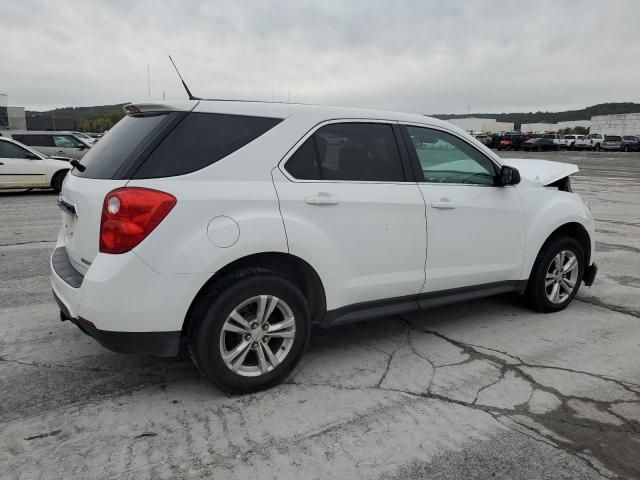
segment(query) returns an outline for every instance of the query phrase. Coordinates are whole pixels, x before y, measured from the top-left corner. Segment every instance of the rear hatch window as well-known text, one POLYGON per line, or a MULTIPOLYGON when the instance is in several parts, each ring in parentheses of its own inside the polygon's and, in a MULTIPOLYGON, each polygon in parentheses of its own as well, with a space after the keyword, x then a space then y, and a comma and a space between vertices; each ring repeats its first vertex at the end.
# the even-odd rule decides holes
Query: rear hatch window
POLYGON ((236 115, 200 113, 170 112, 168 113, 126 116, 89 150, 81 162, 86 168, 82 173, 74 168, 73 174, 78 176, 99 179, 134 179, 157 178, 181 175, 198 170, 210 165, 227 156, 251 142, 278 124, 282 119, 236 115))

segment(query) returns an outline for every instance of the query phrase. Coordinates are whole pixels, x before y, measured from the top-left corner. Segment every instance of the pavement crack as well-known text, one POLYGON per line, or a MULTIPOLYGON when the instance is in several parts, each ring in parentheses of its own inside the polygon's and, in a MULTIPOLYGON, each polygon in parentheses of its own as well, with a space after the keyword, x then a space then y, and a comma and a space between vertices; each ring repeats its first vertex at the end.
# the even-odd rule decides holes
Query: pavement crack
POLYGON ((16 242, 10 243, 0 244, 0 247, 18 246, 22 245, 37 244, 51 244, 57 242, 54 240, 33 240, 35 241, 30 241, 16 242))
POLYGON ((633 316, 640 319, 640 310, 637 310, 607 303, 600 300, 595 297, 589 296, 585 296, 579 296, 581 297, 574 299, 580 302, 597 306, 613 311, 627 315, 633 316))
POLYGON ((62 432, 58 429, 52 431, 35 435, 27 437, 24 438, 25 441, 29 441, 37 439, 46 438, 46 437, 55 436, 62 432))

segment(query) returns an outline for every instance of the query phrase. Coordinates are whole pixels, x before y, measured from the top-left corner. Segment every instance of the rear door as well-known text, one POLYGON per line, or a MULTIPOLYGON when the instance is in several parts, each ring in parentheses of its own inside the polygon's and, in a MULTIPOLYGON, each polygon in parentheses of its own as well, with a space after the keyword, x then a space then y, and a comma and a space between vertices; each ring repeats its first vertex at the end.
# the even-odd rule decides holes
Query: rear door
POLYGON ((279 169, 274 169, 273 175, 291 253, 309 261, 322 277, 329 310, 352 304, 418 294, 424 282, 424 266, 426 253, 425 205, 421 194, 401 155, 406 159, 406 149, 402 154, 398 144, 399 129, 390 123, 366 121, 342 121, 325 124, 307 136, 281 164, 279 169))
POLYGON ((524 210, 519 195, 514 187, 494 187, 494 179, 500 168, 487 155, 454 133, 439 129, 407 125, 404 129, 405 137, 411 139, 410 150, 419 175, 418 184, 426 203, 428 243, 425 286, 423 292, 433 292, 519 279, 524 256, 525 238, 524 210))
POLYGON ((73 136, 68 134, 53 134, 52 137, 55 148, 53 155, 59 155, 80 160, 85 154, 89 148, 88 146, 73 136))
POLYGON ((33 153, 22 147, 12 142, 0 140, 0 186, 15 187, 19 186, 30 187, 39 187, 46 186, 47 182, 47 170, 43 160, 39 158, 33 153))

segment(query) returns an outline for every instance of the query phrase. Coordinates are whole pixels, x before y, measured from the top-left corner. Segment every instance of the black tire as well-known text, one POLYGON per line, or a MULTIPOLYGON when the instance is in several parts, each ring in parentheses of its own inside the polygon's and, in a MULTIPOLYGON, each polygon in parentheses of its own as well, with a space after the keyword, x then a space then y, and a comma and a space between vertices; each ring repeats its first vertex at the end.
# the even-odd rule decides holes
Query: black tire
POLYGON ((628 145, 625 145, 624 148, 624 152, 629 152, 629 148, 628 145))
POLYGON ((538 146, 537 149, 538 152, 542 152, 542 146, 538 146))
POLYGON ((525 299, 530 308, 536 311, 546 313, 555 312, 564 309, 573 299, 577 293, 581 284, 584 272, 585 264, 585 257, 583 249, 575 239, 567 236, 560 236, 548 240, 542 248, 537 257, 530 276, 525 293, 525 299), (577 258, 578 262, 578 275, 572 292, 565 300, 560 303, 553 303, 547 296, 545 285, 547 271, 554 257, 563 250, 570 250, 577 258))
POLYGON ((594 148, 595 151, 598 152, 599 152, 601 148, 600 145, 601 144, 596 144, 594 148))
POLYGON ((274 272, 267 270, 247 269, 230 274, 214 284, 194 308, 188 332, 188 345, 191 358, 204 376, 224 391, 233 394, 243 394, 263 390, 276 385, 286 378, 300 361, 310 339, 311 325, 308 304, 303 294, 295 285, 274 272), (266 373, 255 376, 244 376, 233 371, 223 360, 220 345, 223 326, 230 313, 244 301, 258 295, 273 295, 285 301, 293 313, 295 321, 295 336, 291 348, 279 365, 266 373))
POLYGON ((69 170, 61 170, 63 171, 56 172, 53 177, 51 183, 51 187, 56 193, 60 193, 62 188, 62 185, 68 171, 69 170))

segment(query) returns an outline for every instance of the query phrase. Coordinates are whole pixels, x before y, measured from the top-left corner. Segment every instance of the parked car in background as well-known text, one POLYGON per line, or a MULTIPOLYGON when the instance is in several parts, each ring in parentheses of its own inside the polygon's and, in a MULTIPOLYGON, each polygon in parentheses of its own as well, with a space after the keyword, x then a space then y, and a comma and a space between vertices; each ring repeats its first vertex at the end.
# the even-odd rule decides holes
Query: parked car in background
POLYGON ((558 150, 561 148, 554 143, 552 139, 546 138, 533 138, 524 142, 522 145, 523 150, 527 151, 531 151, 533 150, 537 151, 558 150))
POLYGON ((559 147, 559 148, 563 146, 562 136, 558 134, 550 133, 545 133, 544 135, 543 133, 543 138, 549 139, 552 140, 553 144, 559 147))
POLYGON ((522 146, 525 141, 529 139, 529 137, 521 132, 509 132, 504 134, 497 147, 498 150, 519 150, 522 146))
POLYGON ((58 155, 80 160, 92 146, 75 136, 72 132, 66 131, 3 131, 2 135, 11 138, 40 152, 47 156, 54 156, 58 155))
POLYGON ((314 325, 324 327, 390 316, 499 293, 520 292, 534 311, 555 312, 569 306, 582 284, 591 285, 598 269, 594 263, 594 221, 587 205, 571 188, 569 176, 579 171, 576 165, 535 159, 503 159, 448 122, 420 115, 357 109, 256 102, 194 101, 129 105, 127 114, 66 179, 58 202, 63 212, 62 224, 50 262, 52 288, 63 318, 72 322, 109 349, 175 357, 183 347, 206 377, 226 391, 245 394, 281 383, 299 363, 314 325))
POLYGON ((628 136, 623 136, 622 146, 622 150, 626 152, 631 151, 640 151, 640 136, 630 135, 626 135, 628 136))
POLYGON ((599 133, 592 133, 583 138, 579 138, 575 140, 574 147, 576 149, 588 149, 598 151, 602 148, 602 144, 604 141, 604 135, 599 133))
POLYGON ((582 139, 586 136, 582 135, 571 134, 569 135, 564 135, 563 138, 564 147, 568 149, 574 149, 576 141, 582 139))
POLYGON ((10 138, 0 137, 0 188, 17 189, 51 188, 60 193, 65 176, 72 167, 68 161, 50 158, 37 151, 10 138))
POLYGON ((614 135, 606 135, 603 142, 602 147, 603 150, 612 151, 623 151, 623 141, 622 136, 614 135))
POLYGON ((75 131, 71 132, 73 135, 86 143, 90 145, 92 145, 96 142, 95 138, 87 134, 80 132, 75 131))

